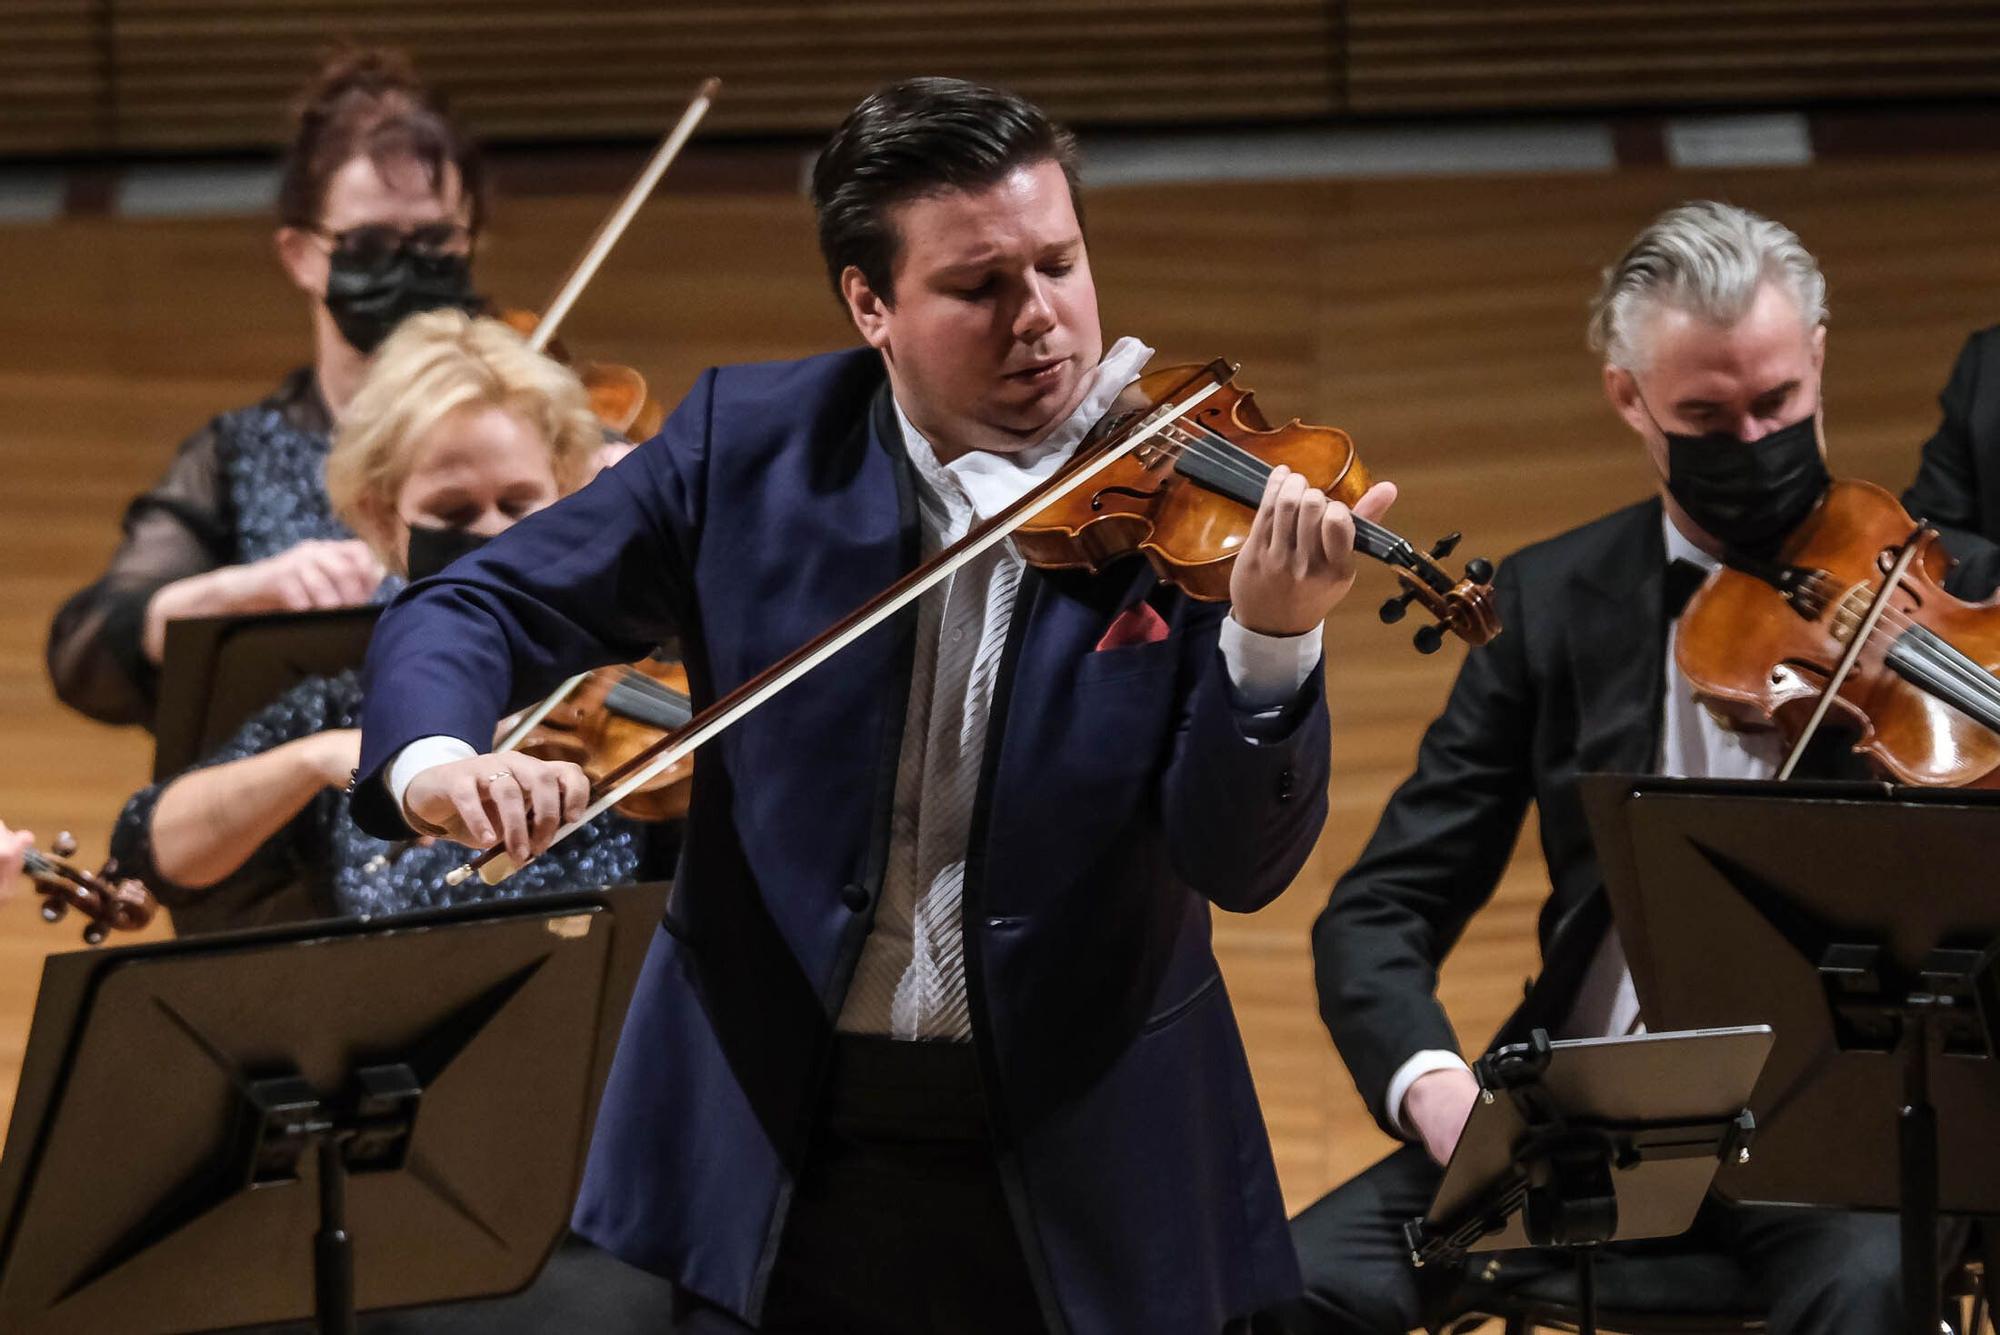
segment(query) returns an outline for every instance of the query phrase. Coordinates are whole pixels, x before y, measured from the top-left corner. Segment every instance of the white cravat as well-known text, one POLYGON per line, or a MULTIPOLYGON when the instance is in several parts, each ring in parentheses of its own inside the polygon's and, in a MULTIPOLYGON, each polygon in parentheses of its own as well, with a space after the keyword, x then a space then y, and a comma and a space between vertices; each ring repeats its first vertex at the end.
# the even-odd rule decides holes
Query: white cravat
MULTIPOLYGON (((1674 658, 1678 621, 1666 639, 1661 731, 1655 773, 1662 776, 1731 779, 1770 779, 1782 761, 1784 745, 1776 731, 1744 732, 1724 728, 1698 699, 1674 658)), ((1587 968, 1571 1010, 1557 1038, 1616 1036, 1644 1032, 1638 1000, 1616 926, 1610 929, 1587 968)), ((1387 1103, 1398 1126, 1402 1126, 1402 1102, 1411 1084, 1424 1073, 1466 1065, 1457 1053, 1426 1049, 1412 1056, 1397 1070, 1389 1086, 1387 1103)), ((1693 544, 1662 514, 1667 561, 1683 560, 1713 571, 1721 562, 1693 544)))

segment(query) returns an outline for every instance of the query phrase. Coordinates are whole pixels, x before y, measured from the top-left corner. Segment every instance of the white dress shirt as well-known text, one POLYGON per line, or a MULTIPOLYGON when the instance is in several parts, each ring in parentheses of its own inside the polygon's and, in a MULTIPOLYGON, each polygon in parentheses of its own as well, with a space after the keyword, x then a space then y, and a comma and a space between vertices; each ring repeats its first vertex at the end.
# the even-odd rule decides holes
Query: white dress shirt
MULTIPOLYGON (((895 789, 889 856, 881 899, 837 1025, 842 1031, 911 1039, 970 1039, 961 938, 963 879, 976 791, 999 664, 1024 563, 1011 542, 1005 541, 966 565, 919 600, 915 660, 895 789)), ((1059 469, 1153 354, 1144 343, 1125 337, 1107 351, 1079 408, 1040 443, 1009 455, 974 450, 944 465, 897 403, 896 418, 916 474, 922 542, 927 556, 962 537, 976 521, 998 512, 1059 469)), ((1319 666, 1321 633, 1280 637, 1251 632, 1227 616, 1220 631, 1220 647, 1235 704, 1253 717, 1277 715, 1319 666)), ((423 770, 477 754, 460 739, 440 736, 413 740, 390 763, 385 780, 400 810, 409 783, 423 770)))
MULTIPOLYGON (((1769 779, 1775 774, 1784 757, 1784 740, 1775 730, 1750 732, 1727 729, 1699 702, 1675 658, 1675 633, 1666 637, 1664 675, 1665 686, 1656 775, 1726 779, 1769 779)), ((1617 1036, 1643 1032, 1639 1004, 1617 930, 1613 925, 1593 957, 1580 984, 1577 998, 1557 1038, 1617 1036)), ((1407 1059, 1391 1079, 1386 1104, 1399 1128, 1403 1128, 1403 1101, 1411 1084, 1420 1076, 1439 1069, 1467 1069, 1457 1052, 1424 1050, 1407 1059)), ((1696 546, 1662 514, 1667 561, 1683 560, 1713 571, 1721 562, 1696 546)))

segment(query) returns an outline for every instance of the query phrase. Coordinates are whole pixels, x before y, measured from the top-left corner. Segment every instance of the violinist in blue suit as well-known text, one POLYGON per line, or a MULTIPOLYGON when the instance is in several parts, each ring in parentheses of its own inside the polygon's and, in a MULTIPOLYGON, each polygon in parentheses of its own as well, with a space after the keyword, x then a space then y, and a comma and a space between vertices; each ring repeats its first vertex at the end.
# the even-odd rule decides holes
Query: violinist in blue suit
MULTIPOLYGON (((1209 906, 1248 912, 1271 902, 1301 868, 1324 822, 1330 750, 1317 632, 1353 579, 1352 515, 1279 468, 1235 561, 1229 605, 1194 603, 1135 556, 1095 574, 1033 570, 1001 543, 702 751, 677 883, 633 1000, 593 1142, 573 1227, 597 1245, 674 1281, 679 1331, 1209 1334, 1241 1329, 1300 1285, 1265 1131, 1210 941, 1209 906)), ((371 648, 355 816, 378 834, 427 831, 532 857, 586 799, 575 768, 485 751, 497 716, 588 665, 631 660, 677 636, 699 703, 719 698, 1058 470, 1151 352, 1130 338, 1105 351, 1076 197, 1074 141, 1022 99, 955 80, 923 79, 878 91, 852 113, 817 162, 813 190, 828 273, 868 347, 786 363, 707 371, 658 435, 579 493, 525 520, 388 609, 371 648)), ((1372 518, 1394 497, 1385 483, 1355 507, 1372 518)))

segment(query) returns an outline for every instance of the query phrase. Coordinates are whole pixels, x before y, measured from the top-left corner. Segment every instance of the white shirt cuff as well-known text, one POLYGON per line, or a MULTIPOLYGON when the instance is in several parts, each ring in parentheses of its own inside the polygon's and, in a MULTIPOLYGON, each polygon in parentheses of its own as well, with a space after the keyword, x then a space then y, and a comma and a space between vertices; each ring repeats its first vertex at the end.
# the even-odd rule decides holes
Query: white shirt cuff
POLYGON ((410 822, 410 814, 403 801, 406 790, 417 775, 430 768, 473 757, 479 753, 471 746, 459 738, 443 735, 433 735, 420 738, 408 744, 397 753, 387 768, 384 781, 397 810, 410 822))
POLYGON ((1410 1087, 1421 1077, 1436 1071, 1457 1069, 1470 1072, 1470 1068, 1458 1053, 1445 1050, 1422 1050, 1410 1057, 1396 1070, 1389 1084, 1385 1102, 1390 1122, 1397 1133, 1409 1139, 1416 1133, 1406 1124, 1403 1104, 1410 1087))
POLYGON ((1319 665, 1323 653, 1320 627, 1294 636, 1275 636, 1253 631, 1241 625, 1232 614, 1224 617, 1218 641, 1237 706, 1253 714, 1279 709, 1291 701, 1319 665))

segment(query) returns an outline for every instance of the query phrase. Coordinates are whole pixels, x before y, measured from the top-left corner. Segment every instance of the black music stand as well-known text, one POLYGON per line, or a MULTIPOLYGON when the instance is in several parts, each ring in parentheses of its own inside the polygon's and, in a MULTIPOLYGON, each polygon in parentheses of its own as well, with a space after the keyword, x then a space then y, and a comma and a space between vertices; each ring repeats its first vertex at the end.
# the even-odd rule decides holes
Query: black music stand
POLYGON ((2000 1158, 1991 1151, 2000 1116, 2000 1064, 1993 1061, 2000 1008, 2000 900, 1992 885, 2000 841, 2000 794, 1862 784, 1775 784, 1585 776, 1584 792, 1606 882, 1644 1014, 1662 1026, 1771 1023, 1780 1039, 1751 1103, 1761 1129, 1757 1160, 1719 1173, 1717 1191, 1736 1201, 1900 1211, 1907 1328, 1934 1333, 1942 1307, 1938 1216, 2000 1214, 2000 1158))
POLYGON ((352 1335, 355 1311, 501 1295, 530 1284, 564 1233, 600 1093, 629 996, 667 891, 657 885, 514 900, 364 921, 328 921, 49 958, 0 1171, 0 1328, 18 1335, 152 1335, 316 1318, 320 1332, 352 1335))
POLYGON ((1544 1030, 1534 1030, 1528 1043, 1498 1048, 1473 1065, 1481 1089, 1428 1214, 1404 1225, 1414 1265, 1457 1264, 1467 1253, 1536 1247, 1569 1249, 1575 1258, 1583 1335, 1596 1329, 1595 1262, 1599 1246, 1611 1242, 1678 1236, 1691 1226, 1721 1162, 1747 1161, 1756 1124, 1744 1107, 1773 1043, 1768 1027, 1754 1027, 1552 1042, 1544 1030))
POLYGON ((320 611, 180 619, 167 623, 155 721, 154 782, 177 775, 227 741, 250 716, 307 676, 330 675, 361 666, 380 605, 320 611))

